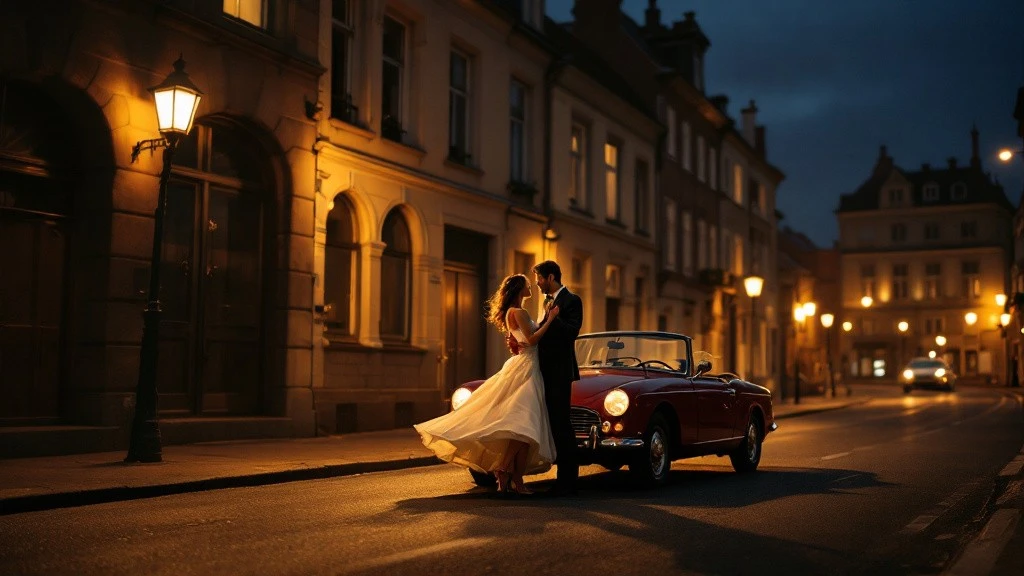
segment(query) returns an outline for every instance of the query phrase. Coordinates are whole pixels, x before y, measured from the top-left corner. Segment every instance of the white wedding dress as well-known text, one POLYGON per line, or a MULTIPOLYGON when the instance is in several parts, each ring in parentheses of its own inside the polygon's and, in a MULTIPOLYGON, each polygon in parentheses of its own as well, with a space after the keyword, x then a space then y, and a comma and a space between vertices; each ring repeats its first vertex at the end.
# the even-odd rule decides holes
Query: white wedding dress
POLYGON ((556 453, 545 404, 543 380, 540 372, 536 346, 526 345, 526 336, 518 329, 511 332, 520 344, 520 353, 509 358, 498 372, 486 380, 457 410, 414 426, 421 436, 423 444, 444 461, 468 467, 479 472, 494 472, 501 464, 511 438, 529 444, 526 474, 540 474, 550 469, 555 459, 556 453))

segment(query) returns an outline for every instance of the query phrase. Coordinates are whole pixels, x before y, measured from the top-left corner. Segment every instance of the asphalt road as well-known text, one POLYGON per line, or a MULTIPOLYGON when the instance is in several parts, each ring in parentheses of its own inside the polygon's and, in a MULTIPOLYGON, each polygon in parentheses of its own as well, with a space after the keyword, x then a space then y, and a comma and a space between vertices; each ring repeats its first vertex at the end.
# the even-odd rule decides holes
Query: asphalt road
MULTIPOLYGON (((917 392, 908 397, 894 393, 861 406, 782 420, 780 430, 769 436, 758 473, 735 475, 727 458, 705 458, 675 462, 670 486, 653 490, 633 489, 626 474, 586 468, 579 498, 504 500, 472 486, 465 471, 449 465, 261 487, 213 491, 0 517, 0 573, 5 574, 499 574, 922 574, 939 572, 980 528, 1000 470, 1020 449, 1024 439, 1020 402, 995 390, 959 388, 956 394, 917 392)), ((551 485, 545 478, 533 478, 534 489, 551 485)))

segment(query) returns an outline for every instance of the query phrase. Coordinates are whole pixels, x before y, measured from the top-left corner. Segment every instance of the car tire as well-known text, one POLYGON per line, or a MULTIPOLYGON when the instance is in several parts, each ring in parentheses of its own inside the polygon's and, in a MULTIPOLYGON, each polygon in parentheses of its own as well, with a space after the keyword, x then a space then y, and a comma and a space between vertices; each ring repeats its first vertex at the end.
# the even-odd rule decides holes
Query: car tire
POLYGON ((497 480, 493 474, 480 472, 470 469, 469 472, 475 484, 480 487, 489 488, 496 486, 497 480))
POLYGON ((752 415, 747 424, 743 439, 740 444, 729 456, 734 469, 737 473, 747 473, 754 472, 758 467, 761 457, 763 442, 763 436, 762 427, 759 419, 756 415, 752 415))
POLYGON ((667 481, 671 467, 671 437, 666 419, 659 414, 653 414, 643 437, 644 445, 629 463, 629 471, 637 483, 646 486, 664 485, 667 481))

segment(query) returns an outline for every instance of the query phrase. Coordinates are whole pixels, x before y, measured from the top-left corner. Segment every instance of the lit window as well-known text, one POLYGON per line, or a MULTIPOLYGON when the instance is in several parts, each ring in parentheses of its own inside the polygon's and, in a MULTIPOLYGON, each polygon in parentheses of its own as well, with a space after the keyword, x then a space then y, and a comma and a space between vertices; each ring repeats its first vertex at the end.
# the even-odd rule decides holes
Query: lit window
POLYGON ((620 201, 619 178, 619 148, 615 145, 611 143, 606 143, 604 150, 606 185, 606 215, 609 220, 615 221, 619 221, 620 201))
POLYGON ((223 12, 228 15, 246 22, 261 28, 265 28, 266 22, 266 0, 223 0, 223 12))

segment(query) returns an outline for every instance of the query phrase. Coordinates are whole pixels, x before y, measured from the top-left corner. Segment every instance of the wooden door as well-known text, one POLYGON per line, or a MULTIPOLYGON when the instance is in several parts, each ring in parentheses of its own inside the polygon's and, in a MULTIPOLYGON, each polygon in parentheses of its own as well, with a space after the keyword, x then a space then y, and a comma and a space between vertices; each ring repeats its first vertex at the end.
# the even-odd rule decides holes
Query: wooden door
POLYGON ((468 381, 485 377, 484 346, 486 325, 484 315, 480 276, 472 269, 447 263, 445 273, 444 291, 445 311, 445 393, 447 398, 460 385, 468 381))
POLYGON ((30 425, 56 422, 60 415, 60 370, 63 363, 61 353, 66 235, 63 222, 58 218, 36 214, 0 210, 0 398, 0 423, 30 425))

